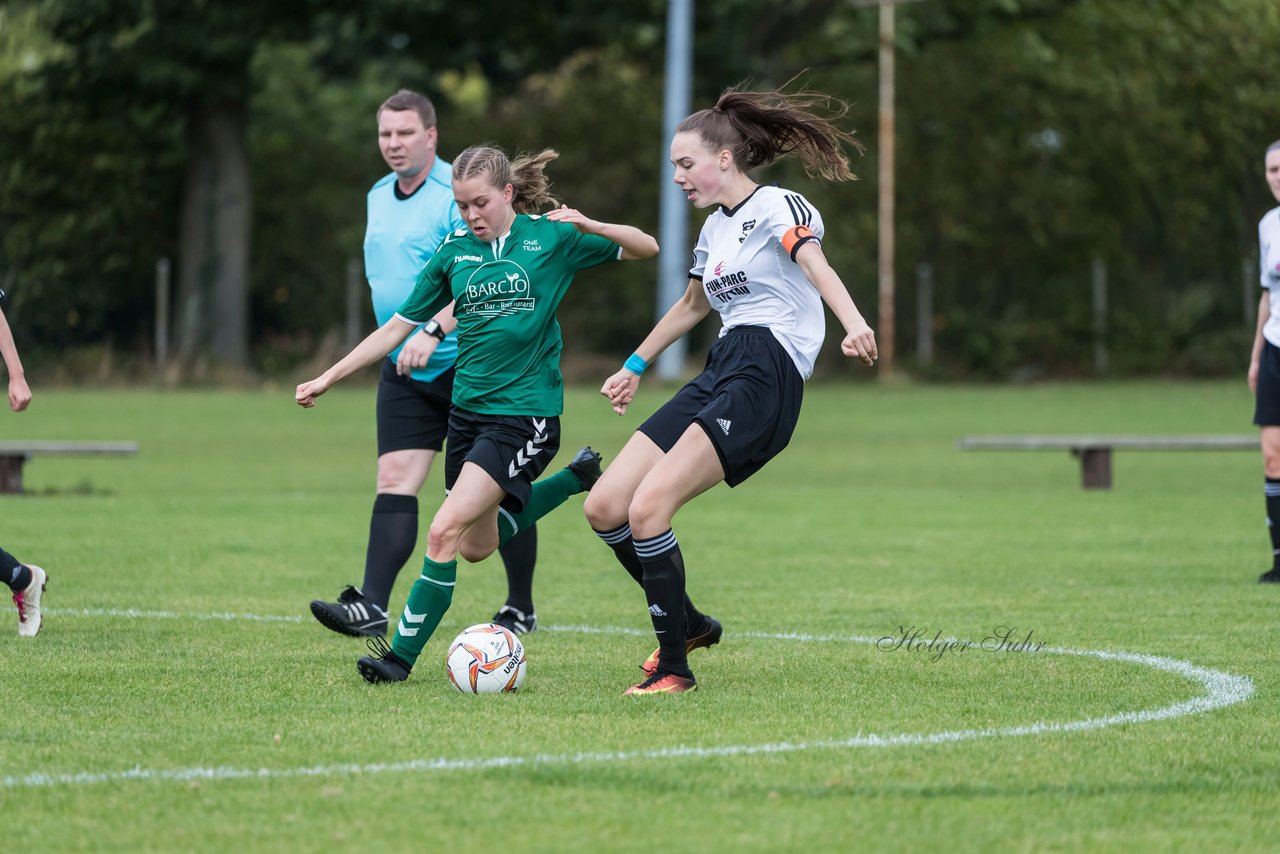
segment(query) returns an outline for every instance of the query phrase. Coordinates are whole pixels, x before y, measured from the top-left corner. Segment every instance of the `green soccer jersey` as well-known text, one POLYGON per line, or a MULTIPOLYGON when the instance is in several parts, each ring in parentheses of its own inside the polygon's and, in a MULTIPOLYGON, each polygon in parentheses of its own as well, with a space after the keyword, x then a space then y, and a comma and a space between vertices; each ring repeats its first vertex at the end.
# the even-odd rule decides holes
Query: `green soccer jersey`
POLYGON ((571 224, 548 220, 543 217, 517 214, 508 233, 494 242, 479 240, 467 229, 459 229, 445 239, 423 268, 413 291, 396 314, 415 325, 429 319, 452 300, 456 301, 458 353, 453 391, 454 405, 477 413, 495 415, 557 416, 563 412, 563 381, 559 366, 562 342, 556 311, 577 271, 621 257, 621 247, 604 237, 582 234, 571 224))

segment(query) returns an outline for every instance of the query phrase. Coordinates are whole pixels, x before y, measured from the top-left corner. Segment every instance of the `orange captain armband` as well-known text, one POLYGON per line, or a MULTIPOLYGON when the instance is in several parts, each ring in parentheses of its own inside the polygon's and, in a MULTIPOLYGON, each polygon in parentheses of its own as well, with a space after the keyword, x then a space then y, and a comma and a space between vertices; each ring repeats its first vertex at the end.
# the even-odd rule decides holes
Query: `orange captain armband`
POLYGON ((810 241, 819 241, 818 237, 805 225, 795 225, 784 233, 782 240, 783 247, 793 261, 800 246, 810 241))

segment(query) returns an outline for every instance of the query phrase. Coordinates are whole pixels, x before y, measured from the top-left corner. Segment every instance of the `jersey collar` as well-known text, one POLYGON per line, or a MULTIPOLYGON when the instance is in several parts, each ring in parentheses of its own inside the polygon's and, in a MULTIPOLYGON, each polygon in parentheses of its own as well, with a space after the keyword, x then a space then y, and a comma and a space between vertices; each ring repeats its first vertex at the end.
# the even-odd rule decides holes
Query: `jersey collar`
POLYGON ((493 250, 495 258, 500 258, 509 241, 512 234, 515 231, 521 215, 517 212, 506 232, 494 240, 488 242, 493 250))
POLYGON ((721 204, 720 209, 723 214, 728 217, 732 217, 748 203, 763 186, 777 186, 775 183, 768 185, 757 185, 755 189, 752 193, 731 209, 721 204))

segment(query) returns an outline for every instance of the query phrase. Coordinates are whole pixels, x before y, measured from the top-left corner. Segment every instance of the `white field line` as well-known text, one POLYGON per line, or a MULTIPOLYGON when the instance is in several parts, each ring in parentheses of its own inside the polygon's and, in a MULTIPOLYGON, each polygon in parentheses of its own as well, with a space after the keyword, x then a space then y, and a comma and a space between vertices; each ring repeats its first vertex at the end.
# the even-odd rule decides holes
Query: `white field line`
POLYGON ((108 617, 134 619, 177 619, 207 621, 243 621, 266 622, 302 622, 305 618, 300 615, 263 615, 248 613, 187 613, 159 610, 96 608, 44 608, 43 613, 55 616, 96 617, 108 617))
MULTIPOLYGON (((134 768, 112 772, 40 773, 4 777, 0 782, 1 789, 89 785, 137 780, 167 782, 280 779, 414 772, 474 771, 501 768, 564 766, 691 758, 720 758, 813 751, 936 745, 981 739, 1090 731, 1125 724, 1147 723, 1198 714, 1246 701, 1256 690, 1251 679, 1169 658, 1137 653, 1042 647, 1040 653, 1081 656, 1143 666, 1177 675, 1202 686, 1203 695, 1164 707, 1063 722, 1040 722, 1010 727, 951 730, 929 733, 858 734, 843 739, 714 746, 680 746, 667 749, 463 758, 427 758, 391 763, 318 765, 288 768, 239 768, 220 766, 171 769, 134 768)), ((162 611, 95 609, 49 609, 50 614, 164 619, 245 620, 268 622, 302 622, 302 617, 243 614, 184 614, 162 611)), ((861 636, 816 635, 795 633, 737 632, 734 636, 804 642, 876 643, 877 638, 861 636)), ((618 627, 546 626, 546 631, 599 634, 648 635, 645 631, 618 627)))

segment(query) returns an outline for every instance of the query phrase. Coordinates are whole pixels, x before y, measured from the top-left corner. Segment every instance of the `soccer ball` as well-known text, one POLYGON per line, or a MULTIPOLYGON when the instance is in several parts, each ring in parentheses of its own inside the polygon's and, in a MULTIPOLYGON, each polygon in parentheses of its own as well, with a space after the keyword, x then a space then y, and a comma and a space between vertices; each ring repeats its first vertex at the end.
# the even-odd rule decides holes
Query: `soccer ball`
POLYGON ((523 683, 526 670, 526 656, 522 642, 508 629, 491 623, 473 625, 463 630, 450 645, 446 658, 446 668, 450 681, 459 692, 471 694, 506 693, 517 691, 523 683))

